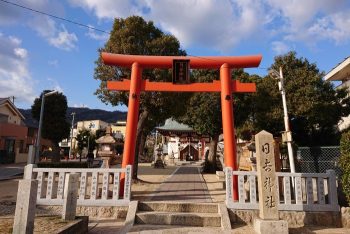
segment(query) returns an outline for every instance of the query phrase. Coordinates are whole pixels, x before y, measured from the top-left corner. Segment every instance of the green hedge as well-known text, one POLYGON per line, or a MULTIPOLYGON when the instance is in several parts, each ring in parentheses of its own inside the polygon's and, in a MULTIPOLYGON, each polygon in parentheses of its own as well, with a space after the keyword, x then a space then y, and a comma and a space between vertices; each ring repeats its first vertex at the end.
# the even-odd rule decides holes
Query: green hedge
POLYGON ((343 191, 345 195, 348 202, 350 203, 350 130, 347 131, 342 133, 341 139, 340 142, 340 149, 341 155, 339 160, 339 164, 342 171, 342 175, 341 179, 343 191))
POLYGON ((88 168, 88 163, 86 162, 39 162, 37 165, 37 167, 42 168, 88 168))

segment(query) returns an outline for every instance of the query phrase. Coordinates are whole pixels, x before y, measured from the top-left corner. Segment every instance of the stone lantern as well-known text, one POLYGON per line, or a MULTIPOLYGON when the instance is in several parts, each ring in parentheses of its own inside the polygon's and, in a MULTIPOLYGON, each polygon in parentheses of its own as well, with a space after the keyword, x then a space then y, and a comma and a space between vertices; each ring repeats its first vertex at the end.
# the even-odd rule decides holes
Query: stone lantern
POLYGON ((106 132, 105 136, 103 136, 96 140, 96 143, 98 143, 98 155, 102 158, 103 162, 101 168, 109 168, 112 160, 112 158, 114 158, 116 154, 114 144, 115 146, 116 141, 112 135, 111 134, 111 127, 109 126, 106 128, 106 132))
POLYGON ((164 164, 162 159, 161 158, 161 157, 163 153, 163 149, 161 145, 158 145, 160 146, 156 149, 157 153, 157 159, 154 165, 155 168, 164 168, 165 165, 164 164))

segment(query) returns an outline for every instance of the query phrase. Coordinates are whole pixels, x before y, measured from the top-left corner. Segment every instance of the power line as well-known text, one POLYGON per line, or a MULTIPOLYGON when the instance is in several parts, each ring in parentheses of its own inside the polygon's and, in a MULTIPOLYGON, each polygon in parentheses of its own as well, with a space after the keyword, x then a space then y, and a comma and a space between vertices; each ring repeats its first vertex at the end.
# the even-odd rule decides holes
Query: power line
POLYGON ((78 25, 83 27, 97 31, 108 34, 111 34, 108 32, 94 27, 81 23, 68 19, 54 15, 41 11, 30 8, 16 3, 11 2, 4 0, 0 0, 2 2, 27 10, 44 15, 57 19, 68 22, 72 24, 78 25))

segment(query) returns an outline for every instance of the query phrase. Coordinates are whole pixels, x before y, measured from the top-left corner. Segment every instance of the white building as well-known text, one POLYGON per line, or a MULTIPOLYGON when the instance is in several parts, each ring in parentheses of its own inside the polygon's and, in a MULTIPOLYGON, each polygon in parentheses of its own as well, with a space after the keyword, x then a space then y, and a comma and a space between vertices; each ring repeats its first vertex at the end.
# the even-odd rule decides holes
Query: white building
MULTIPOLYGON (((91 131, 91 133, 95 134, 97 130, 101 129, 102 130, 107 129, 105 128, 109 125, 108 123, 101 120, 86 120, 82 121, 78 121, 75 126, 77 126, 71 130, 73 130, 73 135, 72 142, 73 148, 77 148, 77 144, 76 137, 81 130, 86 129, 91 131)), ((64 151, 68 151, 64 153, 68 156, 68 152, 71 145, 71 141, 70 137, 67 139, 65 139, 60 142, 59 145, 62 148, 64 148, 68 149, 64 151)), ((69 137, 70 135, 71 137, 72 133, 71 131, 69 137)))
MULTIPOLYGON (((335 88, 340 88, 347 87, 350 93, 350 91, 349 86, 350 88, 350 57, 347 57, 340 63, 334 67, 331 71, 326 74, 325 79, 326 81, 330 81, 341 82, 341 84, 335 88)), ((342 118, 342 119, 338 124, 338 126, 339 130, 343 130, 349 127, 350 127, 350 116, 342 118)))

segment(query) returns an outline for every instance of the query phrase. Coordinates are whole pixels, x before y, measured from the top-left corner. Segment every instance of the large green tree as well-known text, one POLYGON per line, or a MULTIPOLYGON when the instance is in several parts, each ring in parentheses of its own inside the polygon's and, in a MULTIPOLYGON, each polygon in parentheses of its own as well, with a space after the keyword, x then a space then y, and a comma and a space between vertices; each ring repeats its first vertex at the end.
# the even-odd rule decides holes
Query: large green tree
MULTIPOLYGON (((96 139, 97 139, 96 135, 92 133, 89 129, 82 129, 81 131, 80 129, 76 137, 78 149, 78 153, 80 154, 80 162, 82 157, 82 152, 84 148, 87 148, 87 151, 93 151, 96 147, 97 146, 96 139)), ((97 135, 97 132, 96 133, 97 135)))
MULTIPOLYGON (((290 52, 284 55, 275 57, 275 61, 270 68, 278 71, 282 66, 289 118, 294 141, 301 146, 328 145, 339 144, 339 133, 336 127, 341 117, 346 116, 350 114, 350 100, 345 89, 334 89, 332 84, 323 80, 324 73, 320 71, 314 63, 310 63, 307 59, 297 57, 295 52, 290 52)), ((278 81, 270 76, 265 77, 257 80, 257 92, 253 97, 254 109, 248 110, 249 116, 243 124, 250 127, 252 132, 256 132, 264 129, 272 133, 276 136, 280 136, 280 132, 285 130, 284 126, 281 94, 278 88, 278 81)))
MULTIPOLYGON (((43 118, 42 133, 42 137, 51 140, 54 146, 53 149, 55 155, 53 159, 55 161, 59 161, 59 148, 58 143, 69 136, 70 129, 70 125, 66 119, 67 105, 67 101, 66 96, 61 93, 56 93, 45 98, 43 118)), ((44 90, 40 97, 35 99, 33 104, 31 108, 33 118, 39 121, 40 117, 40 113, 43 94, 50 92, 50 90, 44 90)))
MULTIPOLYGON (((112 31, 109 39, 105 45, 100 51, 122 54, 147 55, 185 55, 184 51, 180 49, 179 41, 173 36, 164 33, 154 25, 151 21, 147 22, 142 18, 137 16, 133 16, 125 19, 115 19, 112 31)), ((140 114, 137 129, 137 146, 143 146, 146 138, 141 136, 148 133, 144 131, 147 121, 151 119, 154 126, 146 129, 151 129, 171 116, 175 116, 184 110, 177 103, 184 99, 184 95, 174 93, 148 92, 142 92, 140 99, 140 114)), ((130 76, 130 69, 104 65, 100 57, 96 62, 96 65, 94 78, 102 82, 95 93, 102 102, 114 105, 123 104, 128 106, 128 92, 111 92, 106 89, 106 81, 111 80, 119 80, 130 76)), ((168 70, 152 69, 145 69, 143 72, 143 77, 152 81, 171 81, 171 74, 168 70)), ((137 179, 137 165, 139 152, 144 150, 136 147, 134 168, 133 173, 133 178, 137 179)))

